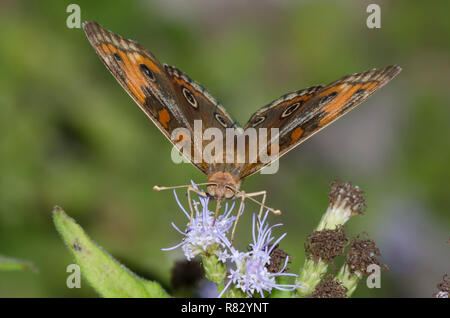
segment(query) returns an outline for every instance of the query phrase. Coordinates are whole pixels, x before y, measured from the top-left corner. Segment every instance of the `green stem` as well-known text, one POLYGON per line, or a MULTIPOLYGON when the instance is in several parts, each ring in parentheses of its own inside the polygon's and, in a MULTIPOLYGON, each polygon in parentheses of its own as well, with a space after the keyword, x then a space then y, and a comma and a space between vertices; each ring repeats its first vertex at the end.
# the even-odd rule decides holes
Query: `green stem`
POLYGON ((31 262, 14 258, 4 256, 0 255, 0 271, 16 271, 25 270, 37 272, 37 267, 34 266, 31 262))

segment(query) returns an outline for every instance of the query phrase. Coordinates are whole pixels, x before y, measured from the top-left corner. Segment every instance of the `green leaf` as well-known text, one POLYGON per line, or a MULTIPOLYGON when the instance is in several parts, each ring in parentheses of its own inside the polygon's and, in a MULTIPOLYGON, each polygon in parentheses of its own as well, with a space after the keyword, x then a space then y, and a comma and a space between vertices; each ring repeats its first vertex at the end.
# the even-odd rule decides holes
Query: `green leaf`
POLYGON ((91 286, 103 297, 108 297, 127 298, 131 297, 140 298, 161 298, 169 296, 157 282, 148 281, 139 277, 126 268, 90 239, 79 225, 71 218, 59 207, 55 207, 53 211, 53 217, 54 223, 59 233, 80 267, 82 273, 91 286))
POLYGON ((145 287, 151 298, 166 298, 170 297, 166 292, 161 286, 159 283, 153 281, 149 281, 144 279, 140 279, 141 284, 145 287))
POLYGON ((34 266, 31 262, 24 260, 17 259, 0 255, 0 271, 19 271, 23 270, 28 271, 32 271, 36 272, 38 268, 34 266))

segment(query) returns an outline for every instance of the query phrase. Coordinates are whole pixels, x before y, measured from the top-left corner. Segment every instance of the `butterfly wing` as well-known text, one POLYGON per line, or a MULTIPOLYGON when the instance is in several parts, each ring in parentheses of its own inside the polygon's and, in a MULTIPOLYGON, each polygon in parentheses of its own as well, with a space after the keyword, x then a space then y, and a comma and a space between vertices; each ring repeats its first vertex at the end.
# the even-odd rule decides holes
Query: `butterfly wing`
MULTIPOLYGON (((377 90, 387 83, 401 71, 400 67, 393 65, 378 70, 374 69, 361 73, 348 75, 323 87, 316 86, 283 96, 255 113, 250 119, 244 129, 251 127, 258 128, 268 128, 269 142, 267 149, 271 149, 270 139, 274 137, 270 135, 270 128, 278 128, 278 154, 277 159, 355 107, 361 103, 377 90)), ((271 162, 264 163, 259 160, 255 163, 246 164, 240 172, 240 177, 244 178, 259 171, 271 162)))
POLYGON ((190 161, 206 175, 212 166, 202 159, 194 161, 193 154, 198 153, 202 154, 203 144, 194 142, 194 120, 202 120, 202 133, 209 127, 214 127, 223 130, 227 127, 234 127, 238 125, 220 103, 199 84, 195 82, 179 70, 174 67, 163 65, 157 60, 155 56, 135 41, 124 38, 104 28, 95 22, 84 22, 83 27, 88 39, 102 61, 123 88, 169 140, 180 149, 184 142, 189 141, 190 147, 190 156, 187 156, 190 161), (187 133, 174 134, 178 128, 186 129, 187 133))
MULTIPOLYGON (((177 95, 180 100, 183 100, 192 107, 185 107, 188 111, 187 117, 197 121, 197 127, 201 122, 201 130, 202 136, 201 147, 197 147, 202 153, 202 164, 206 170, 206 173, 209 177, 217 171, 227 171, 232 172, 238 170, 235 164, 224 163, 227 149, 225 137, 227 128, 234 128, 238 131, 243 131, 237 121, 233 119, 223 106, 201 85, 190 78, 180 70, 172 66, 165 65, 168 74, 172 80, 177 95), (208 144, 212 144, 219 137, 222 148, 219 143, 210 153, 208 144), (209 128, 214 128, 219 136, 212 136, 213 130, 205 131, 209 128)), ((194 133, 196 141, 199 134, 194 133)), ((199 160, 193 155, 194 161, 199 160)))
MULTIPOLYGON (((135 41, 126 39, 105 29, 95 22, 85 22, 83 27, 90 42, 101 59, 119 83, 168 139, 179 148, 185 141, 189 141, 191 155, 187 158, 207 176, 218 170, 234 171, 244 178, 258 171, 268 164, 259 160, 255 163, 246 163, 242 165, 207 162, 203 161, 203 150, 209 140, 204 140, 199 143, 195 143, 195 121, 199 120, 202 124, 200 132, 202 136, 207 128, 217 128, 226 136, 225 129, 239 127, 238 123, 230 116, 222 105, 199 84, 174 67, 160 64, 156 57, 135 41), (188 134, 172 135, 179 127, 188 130, 188 134), (194 160, 193 156, 196 152, 202 155, 200 160, 194 160)), ((358 74, 349 75, 324 87, 317 86, 286 95, 261 109, 252 116, 245 128, 279 128, 279 139, 278 158, 356 106, 400 72, 400 67, 390 66, 380 70, 372 70, 358 74)))

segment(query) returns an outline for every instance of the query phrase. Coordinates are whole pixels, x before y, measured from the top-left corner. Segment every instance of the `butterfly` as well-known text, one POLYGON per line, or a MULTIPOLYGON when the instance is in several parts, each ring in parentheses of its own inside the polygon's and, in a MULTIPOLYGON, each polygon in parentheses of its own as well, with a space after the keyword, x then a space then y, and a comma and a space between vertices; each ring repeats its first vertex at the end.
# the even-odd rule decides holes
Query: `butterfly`
MULTIPOLYGON (((188 158, 194 166, 207 176, 208 182, 198 185, 206 185, 207 195, 217 201, 216 218, 221 201, 228 199, 242 198, 240 212, 245 198, 249 199, 268 209, 277 214, 281 212, 265 206, 266 191, 247 193, 239 189, 243 180, 259 171, 288 152, 325 127, 354 108, 397 75, 402 69, 398 66, 394 65, 345 76, 327 85, 314 86, 284 95, 254 113, 243 128, 236 122, 221 104, 202 86, 175 67, 160 63, 153 54, 136 42, 123 37, 105 29, 96 22, 84 22, 83 28, 91 44, 102 61, 119 83, 166 137, 179 148, 181 141, 189 141, 190 148, 205 148, 205 143, 196 143, 193 137, 195 121, 201 120, 203 131, 212 127, 226 133, 227 128, 235 128, 243 134, 251 128, 278 128, 278 144, 274 148, 272 144, 266 146, 271 150, 276 147, 274 159, 269 162, 261 160, 259 152, 256 162, 210 162, 188 158), (174 131, 181 128, 193 133, 173 136, 174 131), (262 196, 261 202, 254 199, 255 196, 262 196)), ((191 190, 206 195, 191 185, 172 187, 161 187, 155 186, 154 190, 160 190, 187 187, 189 196, 191 190)), ((251 151, 246 147, 245 152, 251 151)))

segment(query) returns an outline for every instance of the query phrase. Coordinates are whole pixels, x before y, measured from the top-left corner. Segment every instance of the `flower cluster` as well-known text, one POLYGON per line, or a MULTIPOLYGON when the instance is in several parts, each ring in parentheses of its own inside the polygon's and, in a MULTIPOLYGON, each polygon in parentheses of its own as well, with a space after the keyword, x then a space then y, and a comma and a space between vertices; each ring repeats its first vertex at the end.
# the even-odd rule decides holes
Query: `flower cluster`
POLYGON ((236 268, 230 270, 229 280, 227 285, 222 292, 220 296, 226 291, 231 284, 240 289, 249 296, 256 292, 264 297, 263 291, 271 292, 273 288, 284 291, 292 291, 301 286, 298 285, 280 284, 276 282, 276 277, 283 276, 292 276, 297 277, 297 274, 284 273, 290 256, 286 257, 284 264, 281 270, 275 273, 271 273, 268 267, 271 263, 271 253, 281 240, 285 237, 286 233, 281 236, 273 243, 274 237, 272 237, 272 228, 283 225, 279 224, 269 226, 266 222, 268 213, 267 211, 262 220, 258 219, 258 225, 256 225, 256 217, 254 213, 253 218, 253 224, 252 229, 253 243, 250 244, 250 251, 246 252, 239 252, 227 242, 225 242, 231 253, 230 259, 236 268), (258 227, 258 233, 255 232, 258 227))
POLYGON ((229 256, 224 241, 227 233, 230 229, 235 219, 231 214, 234 204, 228 209, 228 203, 225 207, 225 213, 221 215, 214 221, 214 213, 208 209, 209 198, 199 196, 199 203, 193 199, 195 214, 191 220, 190 214, 183 208, 174 189, 174 195, 177 202, 181 209, 189 220, 185 231, 181 231, 172 221, 172 226, 181 234, 185 236, 182 242, 172 247, 163 249, 162 250, 166 251, 175 249, 181 247, 188 261, 201 254, 217 255, 218 260, 224 263, 229 256), (197 208, 200 203, 201 209, 197 208))
MULTIPOLYGON (((181 231, 173 222, 172 225, 178 232, 184 236, 182 242, 172 247, 163 250, 167 251, 181 247, 187 259, 190 260, 198 255, 202 256, 205 267, 210 267, 208 260, 214 255, 220 263, 228 263, 230 268, 228 272, 224 267, 224 282, 219 298, 232 289, 241 291, 251 297, 255 292, 264 298, 264 292, 270 293, 273 288, 284 291, 291 291, 300 287, 299 283, 294 285, 278 283, 276 278, 282 276, 290 276, 297 277, 297 275, 284 272, 290 257, 286 256, 282 269, 274 273, 268 270, 271 263, 271 254, 286 234, 281 235, 276 241, 272 234, 272 229, 283 224, 278 224, 271 226, 267 223, 268 211, 261 220, 253 214, 253 227, 252 231, 253 241, 249 246, 249 251, 241 252, 232 245, 227 235, 236 217, 231 215, 234 205, 229 208, 225 205, 225 212, 214 221, 214 213, 208 209, 209 197, 198 196, 199 201, 193 200, 194 214, 191 220, 190 215, 181 204, 175 192, 174 193, 176 200, 181 209, 189 220, 185 231, 181 231)), ((212 266, 213 269, 205 268, 206 272, 220 270, 221 266, 212 266)))
MULTIPOLYGON (((199 196, 190 202, 193 209, 189 214, 184 208, 175 193, 176 201, 188 219, 185 231, 181 231, 173 222, 172 226, 184 237, 180 243, 166 250, 170 250, 180 247, 188 261, 198 256, 201 261, 206 278, 216 284, 218 297, 264 297, 269 295, 287 297, 350 297, 370 265, 375 264, 381 269, 389 270, 387 266, 378 261, 377 257, 382 256, 374 241, 368 238, 360 239, 359 236, 351 240, 345 234, 344 225, 354 215, 361 214, 366 205, 364 193, 357 187, 348 182, 337 181, 330 184, 329 205, 314 232, 308 236, 305 245, 306 259, 298 275, 286 272, 290 259, 289 255, 279 248, 279 244, 287 234, 285 233, 277 238, 272 233, 274 229, 279 227, 283 224, 268 225, 268 210, 261 218, 253 214, 251 235, 252 239, 246 251, 239 251, 229 239, 229 233, 236 219, 233 212, 234 204, 229 208, 227 203, 223 213, 218 216, 208 209, 210 199, 193 185, 199 196), (337 273, 334 262, 337 256, 347 255, 345 262, 337 273), (327 276, 328 271, 335 272, 327 276)), ((440 288, 439 298, 448 296, 448 289, 440 288)), ((242 210, 237 213, 243 213, 244 205, 242 210)))

